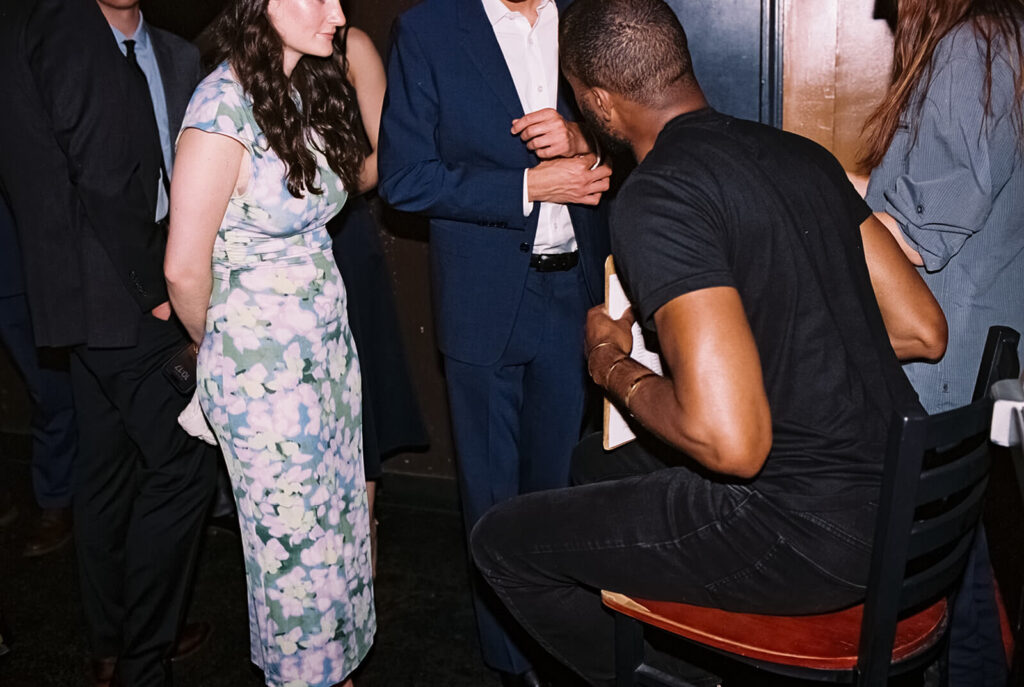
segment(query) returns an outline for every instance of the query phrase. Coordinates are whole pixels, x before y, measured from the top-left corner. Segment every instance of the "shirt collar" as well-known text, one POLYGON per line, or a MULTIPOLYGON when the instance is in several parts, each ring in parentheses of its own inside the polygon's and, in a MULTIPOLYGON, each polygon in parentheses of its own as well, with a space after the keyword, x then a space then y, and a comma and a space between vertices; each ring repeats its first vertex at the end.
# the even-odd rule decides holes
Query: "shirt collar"
MULTIPOLYGON (((140 11, 140 20, 135 32, 131 39, 135 41, 135 48, 137 52, 140 51, 148 50, 150 46, 150 38, 146 22, 140 11)), ((129 38, 112 25, 110 27, 115 37, 119 47, 124 51, 123 42, 129 38)))
MULTIPOLYGON (((492 27, 501 21, 522 14, 516 11, 511 10, 500 0, 481 0, 488 19, 492 27)), ((538 7, 538 14, 542 13, 548 6, 552 4, 553 0, 542 0, 538 7)))

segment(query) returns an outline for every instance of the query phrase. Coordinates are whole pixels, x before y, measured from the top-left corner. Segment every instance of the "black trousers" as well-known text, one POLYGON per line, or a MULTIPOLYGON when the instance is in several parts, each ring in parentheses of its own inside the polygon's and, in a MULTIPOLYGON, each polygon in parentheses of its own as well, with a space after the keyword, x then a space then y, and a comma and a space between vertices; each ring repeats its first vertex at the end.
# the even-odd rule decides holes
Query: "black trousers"
POLYGON ((145 315, 136 347, 114 349, 76 348, 72 359, 72 377, 81 446, 75 470, 73 505, 82 597, 94 657, 118 657, 117 674, 125 687, 170 685, 170 673, 167 663, 183 613, 201 531, 212 494, 219 457, 215 449, 187 435, 177 424, 177 417, 189 400, 170 384, 161 371, 162 364, 186 343, 184 332, 175 319, 166 322, 145 315))
POLYGON ((595 685, 614 684, 613 617, 601 604, 599 590, 604 589, 651 599, 678 601, 736 611, 797 614, 835 610, 863 600, 878 493, 821 504, 821 508, 792 507, 747 485, 715 481, 686 466, 666 467, 666 451, 660 457, 636 441, 608 454, 602 450, 600 433, 584 438, 574 454, 573 478, 584 486, 525 495, 494 507, 475 527, 470 543, 481 572, 520 623, 546 650, 595 685))

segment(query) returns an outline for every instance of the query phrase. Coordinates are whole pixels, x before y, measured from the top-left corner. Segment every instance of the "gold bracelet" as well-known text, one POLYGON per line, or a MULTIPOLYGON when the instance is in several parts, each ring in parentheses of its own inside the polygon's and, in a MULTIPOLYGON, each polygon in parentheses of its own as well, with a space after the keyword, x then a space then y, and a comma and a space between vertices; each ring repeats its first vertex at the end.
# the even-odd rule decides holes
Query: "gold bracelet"
POLYGON ((604 346, 614 345, 614 343, 610 341, 605 341, 597 344, 590 348, 586 355, 586 358, 589 364, 590 359, 596 350, 604 346))
MULTIPOLYGON (((606 388, 610 382, 610 378, 614 369, 621 363, 628 360, 631 360, 630 356, 624 354, 624 356, 616 360, 611 364, 606 372, 604 384, 602 386, 606 388)), ((595 382, 597 381, 595 378, 595 382)))
POLYGON ((593 346, 587 354, 586 359, 587 370, 590 377, 596 381, 596 377, 593 372, 592 367, 592 358, 595 351, 602 346, 610 345, 614 345, 613 342, 608 341, 599 343, 593 346))
POLYGON ((633 395, 639 387, 641 382, 646 379, 651 377, 658 376, 654 371, 649 371, 637 377, 630 385, 624 397, 623 404, 632 417, 634 414, 630 406, 630 402, 633 395))

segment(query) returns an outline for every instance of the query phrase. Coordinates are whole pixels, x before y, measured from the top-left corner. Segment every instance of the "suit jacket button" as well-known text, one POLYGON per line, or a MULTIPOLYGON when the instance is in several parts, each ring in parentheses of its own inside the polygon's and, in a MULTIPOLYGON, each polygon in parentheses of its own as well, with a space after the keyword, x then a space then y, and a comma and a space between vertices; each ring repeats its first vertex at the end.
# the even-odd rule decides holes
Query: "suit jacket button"
POLYGON ((531 248, 530 244, 526 242, 524 242, 520 244, 519 248, 521 252, 529 252, 531 248))

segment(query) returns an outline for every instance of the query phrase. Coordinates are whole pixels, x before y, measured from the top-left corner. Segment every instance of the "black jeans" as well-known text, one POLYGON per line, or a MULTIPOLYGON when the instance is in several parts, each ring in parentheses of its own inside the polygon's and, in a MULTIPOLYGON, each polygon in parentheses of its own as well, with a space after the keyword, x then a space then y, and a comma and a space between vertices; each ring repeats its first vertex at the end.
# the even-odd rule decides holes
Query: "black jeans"
POLYGON ((838 509, 834 500, 812 510, 795 510, 747 485, 715 481, 685 466, 669 467, 636 441, 612 453, 603 453, 600 434, 583 439, 574 456, 574 478, 578 481, 606 480, 567 489, 526 495, 493 507, 474 529, 470 546, 481 572, 521 624, 545 649, 594 684, 611 684, 613 677, 613 618, 600 602, 599 590, 604 589, 651 599, 678 601, 729 610, 775 614, 800 614, 832 611, 863 600, 878 495, 843 500, 846 506, 838 509))

